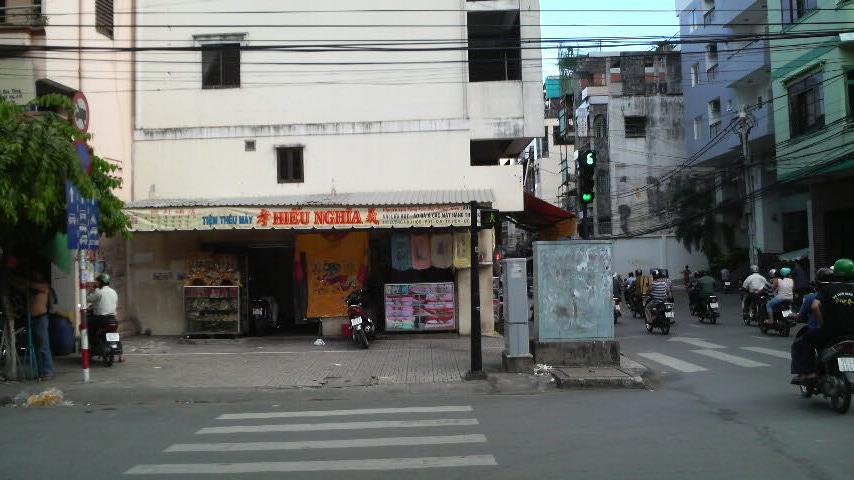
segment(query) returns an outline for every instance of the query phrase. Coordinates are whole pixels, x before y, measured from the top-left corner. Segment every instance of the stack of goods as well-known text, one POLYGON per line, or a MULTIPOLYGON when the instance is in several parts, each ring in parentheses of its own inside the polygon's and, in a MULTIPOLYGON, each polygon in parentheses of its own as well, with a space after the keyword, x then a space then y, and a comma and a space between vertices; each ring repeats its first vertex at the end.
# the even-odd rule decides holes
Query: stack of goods
POLYGON ((239 265, 237 256, 233 255, 212 255, 205 253, 195 253, 190 256, 187 274, 183 283, 187 286, 241 286, 240 281, 239 265))

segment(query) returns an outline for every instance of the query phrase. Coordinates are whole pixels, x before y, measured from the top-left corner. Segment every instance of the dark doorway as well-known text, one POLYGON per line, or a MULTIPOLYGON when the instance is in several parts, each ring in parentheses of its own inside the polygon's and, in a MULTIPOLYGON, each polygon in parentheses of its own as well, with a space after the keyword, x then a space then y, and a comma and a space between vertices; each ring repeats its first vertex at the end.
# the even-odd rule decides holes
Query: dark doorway
MULTIPOLYGON (((268 247, 248 248, 248 278, 246 284, 250 301, 263 298, 270 300, 271 310, 275 316, 274 320, 278 321, 280 328, 266 330, 264 334, 316 334, 316 327, 314 323, 306 324, 296 319, 294 303, 294 282, 293 278, 294 266, 294 250, 292 246, 268 247)), ((250 307, 249 314, 253 313, 250 307)))

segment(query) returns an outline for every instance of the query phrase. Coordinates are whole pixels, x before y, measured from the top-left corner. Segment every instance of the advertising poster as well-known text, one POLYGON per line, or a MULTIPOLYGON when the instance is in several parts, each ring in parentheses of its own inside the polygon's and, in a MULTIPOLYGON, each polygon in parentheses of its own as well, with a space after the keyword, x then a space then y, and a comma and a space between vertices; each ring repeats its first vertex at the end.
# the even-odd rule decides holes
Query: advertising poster
POLYGON ((297 237, 296 248, 297 261, 301 260, 301 254, 305 253, 305 279, 307 290, 307 306, 306 317, 313 318, 347 316, 347 308, 343 299, 352 289, 362 288, 366 282, 369 256, 369 232, 336 233, 301 235, 297 237))
POLYGON ((386 331, 418 331, 451 330, 456 329, 456 321, 453 282, 439 283, 386 284, 384 288, 386 331))

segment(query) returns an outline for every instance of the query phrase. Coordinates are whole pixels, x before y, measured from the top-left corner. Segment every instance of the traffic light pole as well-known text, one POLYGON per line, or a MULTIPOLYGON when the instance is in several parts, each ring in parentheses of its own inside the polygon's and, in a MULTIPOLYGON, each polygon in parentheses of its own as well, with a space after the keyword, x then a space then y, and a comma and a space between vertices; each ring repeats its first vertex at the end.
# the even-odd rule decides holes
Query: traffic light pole
POLYGON ((471 212, 470 237, 471 237, 470 259, 471 263, 470 272, 471 276, 470 283, 471 340, 471 370, 464 375, 467 380, 485 379, 487 374, 483 371, 482 358, 481 325, 480 318, 479 271, 478 218, 478 204, 473 200, 470 204, 471 212))

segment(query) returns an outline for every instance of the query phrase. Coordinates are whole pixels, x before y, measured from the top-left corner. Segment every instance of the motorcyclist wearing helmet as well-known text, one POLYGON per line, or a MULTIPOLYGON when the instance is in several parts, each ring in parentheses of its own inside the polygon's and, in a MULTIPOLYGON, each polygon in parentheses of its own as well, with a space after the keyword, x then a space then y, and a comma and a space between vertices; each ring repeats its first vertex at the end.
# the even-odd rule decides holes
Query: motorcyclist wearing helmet
POLYGON ((715 295, 716 289, 716 280, 711 276, 707 270, 700 271, 700 278, 695 282, 697 309, 699 311, 705 311, 705 304, 709 297, 715 295))
POLYGON ((662 272, 656 269, 652 271, 653 282, 649 285, 649 292, 650 298, 646 305, 645 311, 647 323, 653 323, 652 315, 653 315, 652 309, 658 304, 669 301, 672 297, 672 292, 668 283, 662 272))
POLYGON ((808 383, 815 379, 815 350, 820 349, 832 344, 835 340, 841 337, 854 337, 854 278, 854 261, 847 258, 841 258, 834 263, 832 281, 822 285, 815 300, 812 301, 811 309, 818 322, 818 328, 807 331, 801 338, 801 343, 796 350, 793 343, 792 356, 792 373, 797 375, 791 382, 797 384, 808 383))
POLYGON ((766 320, 766 324, 773 324, 773 314, 775 306, 780 303, 786 301, 793 301, 794 282, 790 275, 791 271, 788 267, 784 267, 779 270, 779 276, 773 280, 772 286, 772 290, 776 295, 766 303, 766 310, 769 316, 766 320))
MULTIPOLYGON (((818 328, 818 320, 812 312, 812 303, 818 295, 818 290, 804 296, 803 300, 798 312, 794 316, 797 322, 802 322, 806 318, 808 330, 818 328)), ((829 268, 824 267, 817 270, 815 276, 816 287, 818 288, 830 282, 833 276, 833 271, 829 268)))
POLYGON ((115 316, 116 312, 118 297, 116 291, 110 287, 111 279, 109 274, 104 273, 99 275, 96 279, 97 287, 94 291, 88 294, 86 298, 87 302, 93 305, 92 314, 97 317, 115 316))
POLYGON ((761 294, 767 283, 766 278, 759 273, 759 267, 753 264, 750 268, 752 273, 743 282, 742 287, 747 293, 742 299, 742 304, 743 318, 746 320, 751 303, 761 294))

